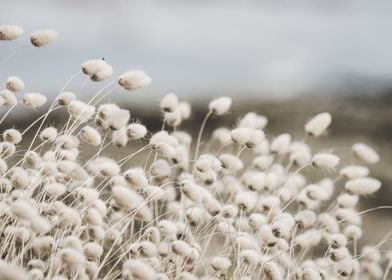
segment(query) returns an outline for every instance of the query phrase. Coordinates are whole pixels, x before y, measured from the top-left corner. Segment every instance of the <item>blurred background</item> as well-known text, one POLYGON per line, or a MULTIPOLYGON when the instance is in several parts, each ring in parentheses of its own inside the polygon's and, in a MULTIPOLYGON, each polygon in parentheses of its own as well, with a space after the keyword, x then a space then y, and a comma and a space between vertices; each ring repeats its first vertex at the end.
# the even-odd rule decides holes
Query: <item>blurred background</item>
MULTIPOLYGON (((20 76, 25 82, 27 91, 40 92, 54 98, 71 76, 78 72, 83 61, 94 58, 103 58, 114 67, 116 76, 130 69, 144 69, 154 81, 148 89, 132 94, 119 89, 114 91, 108 98, 130 109, 133 117, 142 119, 152 130, 160 126, 161 119, 157 105, 162 96, 174 91, 181 99, 191 101, 194 107, 192 119, 186 126, 192 128, 199 125, 209 100, 215 96, 230 95, 234 101, 232 113, 222 120, 212 119, 208 128, 223 125, 231 126, 241 114, 251 111, 266 115, 270 120, 267 133, 270 137, 286 131, 301 139, 303 125, 312 115, 324 111, 330 111, 334 118, 329 135, 313 145, 315 150, 331 149, 339 153, 346 150, 355 142, 369 142, 381 155, 382 161, 372 169, 373 175, 383 181, 384 187, 365 207, 392 204, 392 175, 390 171, 392 164, 392 35, 392 1, 386 0, 328 0, 251 0, 247 1, 227 0, 161 0, 157 1, 53 0, 1 0, 0 18, 2 24, 17 24, 25 28, 25 37, 14 42, 0 44, 0 60, 15 50, 20 49, 17 54, 0 67, 0 78, 3 82, 10 75, 20 76), (53 44, 40 50, 29 46, 28 34, 41 28, 52 28, 60 33, 59 39, 53 44)), ((391 228, 385 221, 392 222, 391 211, 378 211, 364 217, 370 228, 377 229, 372 235, 375 241, 391 228)), ((42 113, 21 108, 14 111, 1 125, 1 129, 25 126, 42 113)), ((107 83, 88 83, 83 86, 80 99, 87 100, 107 83)), ((79 74, 66 89, 78 92, 86 79, 79 74)))

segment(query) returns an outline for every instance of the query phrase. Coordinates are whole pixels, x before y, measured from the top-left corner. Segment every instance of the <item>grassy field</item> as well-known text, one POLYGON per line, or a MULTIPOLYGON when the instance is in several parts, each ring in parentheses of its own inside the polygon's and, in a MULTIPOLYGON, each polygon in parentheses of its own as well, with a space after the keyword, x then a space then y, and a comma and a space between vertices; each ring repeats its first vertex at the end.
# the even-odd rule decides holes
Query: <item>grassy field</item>
MULTIPOLYGON (((301 97, 271 101, 249 100, 234 100, 234 105, 230 114, 222 118, 214 117, 209 120, 205 134, 207 138, 212 129, 222 126, 233 127, 236 121, 236 116, 252 111, 265 115, 270 120, 266 129, 266 136, 270 138, 281 133, 288 132, 296 139, 303 139, 303 124, 317 113, 325 111, 330 112, 333 117, 332 124, 327 135, 316 141, 309 141, 314 151, 332 150, 343 158, 343 162, 350 163, 349 149, 354 142, 365 142, 374 147, 381 154, 381 162, 371 168, 371 174, 382 181, 383 187, 376 195, 366 199, 366 204, 361 204, 362 210, 382 205, 392 205, 392 174, 391 170, 392 162, 392 94, 382 94, 372 96, 358 97, 301 97)), ((365 232, 362 242, 370 240, 379 240, 391 229, 389 225, 392 221, 391 210, 379 210, 364 216, 365 232)), ((138 106, 131 106, 132 119, 140 119, 153 132, 160 129, 162 122, 158 108, 155 103, 149 108, 138 106)), ((207 103, 201 103, 194 105, 191 120, 184 123, 184 129, 190 133, 196 133, 205 114, 207 103)), ((13 116, 8 117, 1 127, 1 131, 10 127, 22 128, 27 126, 33 118, 40 116, 43 112, 33 112, 32 116, 27 114, 17 118, 13 116)), ((65 113, 60 111, 52 115, 47 123, 63 123, 65 113)), ((124 156, 124 149, 109 148, 103 154, 107 153, 118 158, 124 156)), ((93 150, 84 149, 82 155, 87 158, 93 154, 93 150)), ((135 150, 138 146, 132 144, 129 148, 129 153, 135 150)), ((145 158, 136 157, 134 161, 138 163, 145 158)))

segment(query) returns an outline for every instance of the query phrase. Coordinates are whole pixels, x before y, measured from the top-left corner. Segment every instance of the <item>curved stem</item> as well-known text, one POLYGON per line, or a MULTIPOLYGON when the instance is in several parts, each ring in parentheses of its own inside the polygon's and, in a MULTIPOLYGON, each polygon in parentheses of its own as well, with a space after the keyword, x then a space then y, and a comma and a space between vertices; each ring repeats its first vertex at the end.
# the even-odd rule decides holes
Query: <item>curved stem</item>
POLYGON ((27 46, 22 46, 13 51, 8 55, 0 62, 0 66, 2 66, 10 59, 16 54, 20 51, 24 49, 27 46))
POLYGON ((10 112, 11 114, 11 111, 20 103, 18 103, 14 105, 9 108, 0 121, 0 124, 2 124, 2 123, 5 119, 10 112))
POLYGON ((203 132, 204 129, 207 121, 208 119, 212 114, 212 113, 210 110, 206 115, 203 121, 200 129, 199 132, 196 144, 195 152, 194 157, 194 161, 196 161, 198 157, 199 152, 199 148, 203 132))

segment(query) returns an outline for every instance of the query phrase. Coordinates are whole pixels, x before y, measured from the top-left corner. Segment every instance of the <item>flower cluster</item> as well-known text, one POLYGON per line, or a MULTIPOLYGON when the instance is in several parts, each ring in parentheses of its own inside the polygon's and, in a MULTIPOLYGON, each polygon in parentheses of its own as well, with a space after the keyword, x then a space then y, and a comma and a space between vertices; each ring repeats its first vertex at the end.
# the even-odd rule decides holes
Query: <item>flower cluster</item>
MULTIPOLYGON (((0 280, 126 279, 153 280, 176 279, 182 280, 205 279, 215 280, 234 279, 303 279, 387 279, 392 260, 392 253, 381 254, 382 243, 358 248, 357 244, 362 235, 362 213, 356 209, 359 200, 378 191, 382 184, 369 176, 368 166, 379 162, 379 155, 364 143, 356 143, 351 148, 353 158, 348 165, 336 154, 329 152, 314 153, 308 143, 324 135, 332 121, 330 113, 320 113, 304 124, 304 140, 296 140, 286 133, 269 139, 264 133, 268 120, 265 116, 250 112, 241 117, 231 129, 224 127, 215 129, 209 138, 203 137, 204 128, 209 118, 225 115, 231 108, 232 100, 227 96, 210 101, 207 113, 197 136, 183 131, 183 122, 191 117, 191 106, 172 93, 166 95, 160 103, 164 126, 157 132, 150 132, 142 123, 131 121, 130 112, 113 103, 99 103, 110 91, 101 90, 88 102, 82 102, 77 94, 63 89, 45 114, 22 131, 13 128, 4 130, 0 144, 0 280), (68 115, 68 121, 60 127, 45 124, 50 113, 63 107, 68 115), (81 152, 86 146, 95 147, 96 153, 90 158, 81 160, 81 152), (136 141, 144 144, 142 148, 129 155, 125 147, 136 141), (112 158, 106 150, 124 148, 124 158, 112 158), (141 154, 145 155, 145 162, 135 162, 134 157, 141 154), (33 139, 25 134, 36 128, 33 139), (18 147, 27 146, 27 151, 18 147)), ((19 77, 10 77, 0 95, 1 106, 10 108, 3 118, 19 103, 30 108, 42 107, 49 99, 38 93, 25 93, 20 102, 14 93, 24 90, 24 82, 19 77)), ((80 73, 95 82, 112 79, 113 67, 100 58, 83 62, 80 73)), ((129 91, 143 90, 152 80, 142 70, 132 70, 117 77, 117 87, 129 91)), ((57 38, 57 32, 44 30, 31 34, 31 43, 37 47, 45 46, 57 38)), ((0 40, 13 40, 22 35, 23 30, 18 26, 2 25, 0 29, 0 40)))

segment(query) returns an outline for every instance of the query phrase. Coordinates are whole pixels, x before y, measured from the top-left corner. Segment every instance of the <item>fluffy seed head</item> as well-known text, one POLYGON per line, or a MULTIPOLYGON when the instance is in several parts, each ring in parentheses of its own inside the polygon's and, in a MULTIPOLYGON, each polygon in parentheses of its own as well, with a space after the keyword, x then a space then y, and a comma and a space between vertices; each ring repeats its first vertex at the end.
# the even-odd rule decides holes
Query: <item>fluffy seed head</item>
POLYGON ((257 195, 256 197, 253 192, 241 192, 236 196, 235 201, 238 207, 244 211, 248 211, 254 208, 256 204, 257 195))
POLYGON ((369 170, 367 167, 356 165, 351 165, 349 166, 343 167, 340 171, 340 175, 344 176, 345 178, 352 179, 363 177, 365 177, 369 174, 369 170))
POLYGON ((9 107, 13 106, 17 104, 17 98, 16 98, 14 93, 7 89, 5 89, 0 91, 1 102, 4 106, 8 106, 9 107))
POLYGON ((76 95, 72 92, 61 92, 57 97, 57 101, 59 105, 66 106, 72 101, 76 99, 76 95))
POLYGON ((46 103, 47 99, 48 98, 44 95, 39 93, 28 93, 23 96, 23 104, 27 107, 32 108, 36 108, 40 107, 46 103))
POLYGON ((151 82, 151 78, 147 76, 145 72, 140 70, 133 70, 127 72, 123 74, 118 78, 118 82, 120 86, 121 86, 125 89, 131 91, 137 90, 148 86, 151 82))
POLYGON ((363 177, 365 178, 360 178, 352 179, 345 183, 345 190, 352 194, 359 195, 369 195, 374 193, 379 190, 381 186, 381 182, 378 180, 373 178, 367 177, 363 177))
POLYGON ((81 68, 84 74, 85 74, 91 77, 92 76, 96 73, 101 71, 105 69, 106 66, 108 65, 105 60, 101 59, 92 59, 87 61, 86 61, 82 64, 81 68))
POLYGON ((169 93, 162 99, 160 103, 160 107, 163 112, 170 113, 174 112, 177 110, 179 101, 178 100, 177 96, 173 93, 169 93))
POLYGON ((249 148, 253 148, 263 141, 264 137, 264 132, 261 130, 257 130, 248 128, 244 128, 240 127, 240 128, 233 129, 230 134, 233 142, 237 144, 246 146, 249 148))
POLYGON ((282 134, 273 139, 273 140, 271 143, 270 148, 271 152, 281 155, 281 154, 285 154, 288 150, 290 146, 291 141, 291 137, 290 134, 289 134, 285 133, 287 134, 282 134))
POLYGON ((3 136, 3 140, 7 142, 9 142, 16 145, 17 144, 19 144, 22 140, 22 135, 18 130, 14 129, 8 129, 4 131, 3 136))
POLYGON ((228 153, 226 154, 222 154, 218 157, 221 162, 222 167, 227 170, 232 172, 236 172, 240 170, 245 166, 240 158, 228 153))
POLYGON ((105 80, 111 77, 113 73, 113 68, 111 65, 107 64, 101 70, 97 71, 93 74, 90 77, 91 80, 96 82, 105 80))
POLYGON ((113 198, 118 206, 127 209, 134 210, 138 208, 143 202, 143 198, 135 192, 122 186, 114 186, 112 189, 113 198))
POLYGON ((120 148, 120 147, 124 147, 127 145, 128 141, 127 133, 125 128, 121 128, 121 129, 113 131, 112 135, 112 139, 113 145, 120 148))
POLYGON ((124 177, 127 182, 128 183, 133 186, 136 188, 134 189, 141 189, 145 188, 148 184, 148 180, 145 175, 144 172, 144 170, 140 168, 131 168, 133 169, 128 169, 128 170, 124 172, 124 177))
POLYGON ((229 97, 221 97, 211 101, 209 104, 209 108, 210 112, 216 115, 222 115, 226 113, 230 110, 232 103, 232 99, 229 97))
POLYGON ((88 242, 83 246, 83 250, 85 255, 88 259, 98 259, 102 256, 103 252, 103 250, 102 246, 97 243, 93 242, 88 242))
POLYGON ((14 40, 18 38, 23 34, 24 30, 20 27, 16 25, 0 25, 0 40, 9 41, 14 40))
POLYGON ((259 213, 252 213, 249 217, 248 222, 250 227, 256 229, 258 229, 263 225, 267 223, 267 218, 263 215, 259 213))
POLYGON ((165 121, 168 125, 172 127, 176 127, 180 125, 182 121, 181 114, 179 110, 172 112, 168 112, 164 114, 164 117, 165 121))
POLYGON ((256 129, 264 129, 266 126, 268 122, 268 120, 265 116, 259 115, 253 112, 248 112, 238 123, 238 127, 246 127, 256 129))
POLYGON ((85 258, 83 254, 77 250, 76 250, 72 248, 64 248, 59 252, 59 256, 62 262, 67 265, 73 267, 75 267, 83 265, 85 261, 85 258))
POLYGON ((344 234, 346 235, 348 239, 353 240, 358 240, 362 235, 362 231, 361 227, 360 227, 356 225, 348 225, 344 230, 344 234))
POLYGON ((57 183, 51 183, 44 186, 44 188, 45 192, 48 196, 56 198, 64 194, 66 190, 66 188, 63 184, 57 183))
POLYGON ((44 129, 43 129, 40 134, 40 138, 42 141, 46 141, 53 142, 56 138, 58 134, 58 132, 56 128, 52 127, 48 127, 44 129))
POLYGON ((217 128, 219 129, 215 129, 211 137, 221 145, 227 145, 231 143, 232 143, 232 138, 230 130, 226 128, 217 128))
POLYGON ((174 253, 183 257, 187 257, 191 252, 191 247, 185 242, 181 240, 178 240, 173 242, 171 247, 174 253))
POLYGON ((232 264, 232 263, 229 258, 223 257, 214 257, 211 262, 211 264, 212 268, 216 271, 225 272, 229 269, 232 264))
POLYGON ((378 162, 379 160, 379 156, 377 152, 374 149, 363 143, 357 143, 352 146, 352 150, 356 157, 358 157, 358 158, 366 163, 370 164, 374 164, 378 162))
POLYGON ((327 129, 331 123, 332 118, 330 114, 326 112, 317 115, 310 120, 305 126, 305 131, 310 135, 316 137, 320 136, 327 129))
POLYGON ((58 35, 58 34, 56 31, 48 29, 44 30, 39 30, 32 33, 30 37, 30 40, 33 46, 37 47, 41 47, 45 46, 50 43, 57 39, 58 35))
MULTIPOLYGON (((0 279, 5 280, 25 280, 30 279, 25 272, 25 271, 18 267, 14 265, 3 260, 0 260, 0 279)), ((0 30, 0 39, 1 37, 1 28, 0 30)))
POLYGON ((156 274, 152 268, 147 264, 144 262, 140 260, 134 260, 133 259, 126 261, 123 265, 123 271, 122 273, 126 280, 127 278, 125 277, 129 277, 129 279, 142 280, 147 280, 156 279, 156 274))
POLYGON ((92 105, 85 104, 84 102, 77 100, 73 100, 68 104, 67 109, 68 113, 76 120, 77 120, 81 122, 85 122, 92 118, 95 112, 95 107, 92 105))
POLYGON ((322 169, 332 170, 339 164, 340 160, 338 156, 328 153, 317 153, 319 154, 314 155, 312 159, 312 165, 317 168, 322 169))
POLYGON ((22 200, 18 200, 14 202, 13 202, 10 209, 12 214, 16 217, 24 220, 31 221, 37 214, 37 213, 36 209, 26 202, 22 200))
POLYGON ((24 84, 23 80, 21 78, 14 76, 10 77, 9 77, 6 82, 6 88, 11 91, 13 92, 17 92, 23 90, 25 85, 24 84))
POLYGON ((137 123, 131 123, 133 124, 129 124, 126 129, 126 133, 129 139, 132 140, 138 140, 144 138, 147 133, 147 129, 144 125, 137 123))
POLYGON ((179 103, 178 110, 179 110, 181 117, 181 119, 185 120, 190 118, 191 114, 191 105, 187 102, 182 101, 180 102, 179 103))
POLYGON ((81 140, 82 141, 86 143, 91 145, 96 146, 100 145, 102 140, 101 136, 98 131, 94 128, 90 126, 86 126, 81 129, 79 136, 81 140))
POLYGON ((345 208, 354 208, 356 204, 357 204, 359 199, 358 195, 354 195, 347 193, 341 193, 337 198, 337 202, 340 207, 345 208))

